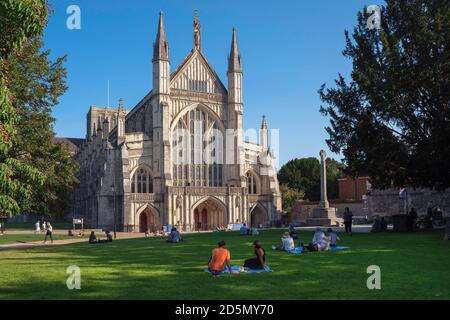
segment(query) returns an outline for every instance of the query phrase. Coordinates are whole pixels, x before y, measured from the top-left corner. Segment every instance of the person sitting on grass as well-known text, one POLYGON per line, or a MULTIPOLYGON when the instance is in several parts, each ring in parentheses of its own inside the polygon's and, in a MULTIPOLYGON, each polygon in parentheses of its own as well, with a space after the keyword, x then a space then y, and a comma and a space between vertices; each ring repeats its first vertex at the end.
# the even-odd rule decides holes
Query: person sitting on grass
POLYGON ((295 245, 293 239, 290 235, 289 232, 285 232, 281 239, 282 244, 281 245, 277 247, 273 245, 272 248, 273 250, 286 251, 290 251, 295 249, 295 245))
POLYGON ((72 229, 68 229, 68 234, 66 234, 70 237, 73 237, 74 235, 72 231, 72 229))
POLYGON ((112 242, 113 240, 113 238, 109 230, 106 230, 105 232, 106 238, 106 242, 112 242))
POLYGON ((89 244, 99 243, 98 242, 99 240, 97 238, 94 231, 91 231, 91 233, 89 237, 89 244))
POLYGON ((329 240, 325 235, 321 228, 319 227, 318 227, 313 237, 312 243, 313 245, 317 245, 318 249, 318 251, 322 251, 329 250, 329 240))
POLYGON ((177 242, 184 240, 181 237, 180 233, 177 230, 175 226, 171 231, 167 240, 167 242, 174 243, 179 243, 177 242))
POLYGON ((381 230, 380 225, 380 221, 378 217, 375 217, 374 222, 372 226, 371 232, 380 232, 381 230))
POLYGON ((337 241, 340 240, 339 236, 337 234, 332 228, 328 228, 327 232, 328 240, 329 238, 330 247, 335 247, 337 245, 337 241))
POLYGON ((255 256, 244 261, 244 269, 264 269, 265 267, 266 258, 265 255, 265 251, 258 240, 255 240, 252 245, 254 250, 255 256))
POLYGON ((248 227, 247 229, 245 222, 240 229, 240 235, 248 235, 248 227))
POLYGON ((288 230, 289 234, 290 235, 292 239, 296 240, 298 239, 297 232, 295 229, 296 228, 292 225, 290 225, 288 230))
POLYGON ((228 266, 228 271, 231 275, 233 273, 230 262, 230 251, 226 247, 225 241, 220 241, 217 248, 213 249, 212 252, 211 257, 208 263, 208 269, 213 275, 217 275, 225 271, 225 266, 228 266))

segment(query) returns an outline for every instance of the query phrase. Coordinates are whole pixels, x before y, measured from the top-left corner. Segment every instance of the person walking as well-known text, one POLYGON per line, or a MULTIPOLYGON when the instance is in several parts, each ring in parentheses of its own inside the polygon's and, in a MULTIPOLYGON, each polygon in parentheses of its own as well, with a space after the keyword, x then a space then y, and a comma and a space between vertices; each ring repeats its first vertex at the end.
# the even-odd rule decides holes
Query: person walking
POLYGON ((346 207, 343 216, 345 228, 345 232, 351 236, 352 236, 352 225, 353 213, 350 211, 348 207, 346 207))
POLYGON ((47 237, 50 237, 52 245, 53 243, 53 238, 52 233, 53 229, 51 224, 52 223, 48 222, 46 224, 46 233, 44 241, 44 245, 46 243, 47 239, 47 237))
POLYGON ((40 226, 40 222, 38 219, 35 224, 35 234, 39 234, 38 233, 40 234, 41 230, 40 226))

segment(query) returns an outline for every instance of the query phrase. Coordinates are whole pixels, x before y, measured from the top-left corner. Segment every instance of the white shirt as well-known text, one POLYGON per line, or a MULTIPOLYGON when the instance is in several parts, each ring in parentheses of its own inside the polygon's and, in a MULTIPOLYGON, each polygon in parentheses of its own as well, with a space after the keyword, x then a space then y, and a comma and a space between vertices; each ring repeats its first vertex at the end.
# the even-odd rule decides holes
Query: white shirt
POLYGON ((325 239, 325 235, 324 232, 320 231, 316 231, 313 237, 312 243, 313 241, 314 245, 315 243, 319 243, 323 241, 325 239))
POLYGON ((40 224, 41 223, 37 222, 35 223, 35 227, 37 230, 40 229, 40 224))
POLYGON ((331 245, 332 244, 336 244, 338 239, 338 237, 336 233, 335 232, 331 232, 329 235, 331 245))
POLYGON ((283 250, 288 251, 293 250, 295 249, 295 245, 293 239, 290 237, 283 237, 282 240, 283 246, 283 250))

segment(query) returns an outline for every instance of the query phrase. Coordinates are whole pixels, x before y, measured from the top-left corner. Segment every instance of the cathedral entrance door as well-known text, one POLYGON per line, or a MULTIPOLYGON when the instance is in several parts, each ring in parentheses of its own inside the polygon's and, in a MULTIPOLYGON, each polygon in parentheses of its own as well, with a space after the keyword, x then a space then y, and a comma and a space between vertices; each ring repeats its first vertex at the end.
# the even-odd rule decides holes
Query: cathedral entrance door
POLYGON ((199 217, 199 212, 197 207, 194 211, 194 227, 196 231, 202 230, 201 229, 201 223, 199 217))
POLYGON ((264 225, 266 221, 266 213, 263 207, 259 204, 257 204, 253 209, 251 212, 250 219, 251 217, 251 227, 260 227, 264 225))
POLYGON ((227 215, 227 209, 223 202, 216 198, 212 197, 206 197, 201 200, 194 206, 193 213, 193 218, 195 226, 195 230, 216 230, 217 227, 226 227, 228 222, 227 215))
POLYGON ((202 226, 203 230, 207 230, 208 228, 207 210, 206 208, 203 208, 202 213, 202 226))
POLYGON ((156 210, 149 207, 146 207, 144 211, 143 210, 139 216, 139 228, 140 232, 155 232, 159 229, 161 228, 161 227, 158 216, 156 210))
POLYGON ((140 214, 139 219, 139 231, 142 232, 147 232, 148 230, 147 215, 146 211, 144 211, 140 214))

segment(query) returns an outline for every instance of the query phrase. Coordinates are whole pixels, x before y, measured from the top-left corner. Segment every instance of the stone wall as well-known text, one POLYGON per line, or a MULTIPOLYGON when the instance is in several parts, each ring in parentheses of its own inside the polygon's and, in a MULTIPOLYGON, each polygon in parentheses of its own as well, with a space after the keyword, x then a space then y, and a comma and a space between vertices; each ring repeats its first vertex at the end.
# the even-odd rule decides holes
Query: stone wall
POLYGON ((392 189, 380 190, 376 190, 374 189, 369 192, 365 201, 365 205, 368 215, 390 216, 394 214, 405 214, 407 209, 415 208, 419 215, 425 215, 428 207, 440 207, 444 216, 450 216, 450 188, 443 192, 434 191, 429 189, 417 189, 407 188, 407 196, 402 198, 399 195, 399 189, 392 189))

